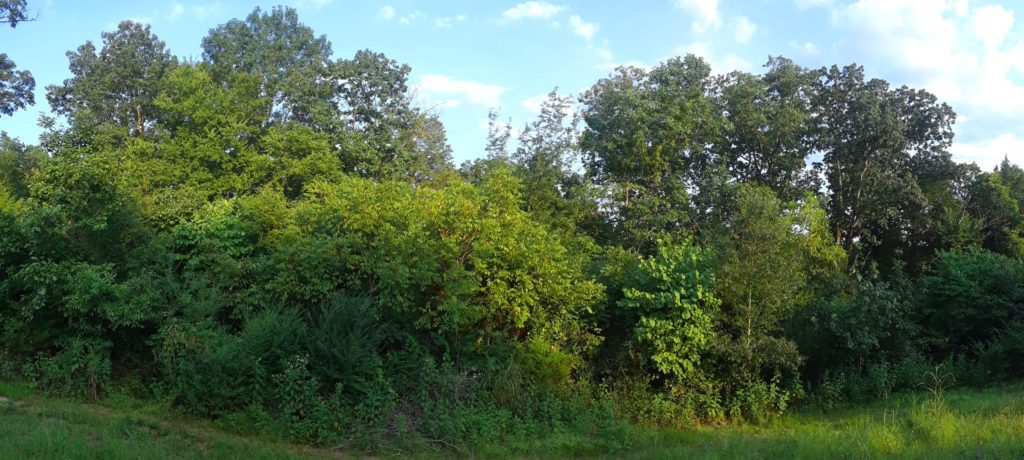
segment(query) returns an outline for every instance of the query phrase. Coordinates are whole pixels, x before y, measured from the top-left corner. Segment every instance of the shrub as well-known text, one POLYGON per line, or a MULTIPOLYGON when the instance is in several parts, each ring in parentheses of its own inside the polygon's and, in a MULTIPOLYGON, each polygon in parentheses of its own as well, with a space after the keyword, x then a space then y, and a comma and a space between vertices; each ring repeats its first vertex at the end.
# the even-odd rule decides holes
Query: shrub
POLYGON ((110 357, 111 342, 97 338, 72 338, 65 341, 58 352, 52 356, 41 356, 28 366, 26 372, 34 384, 38 387, 57 394, 84 397, 95 400, 110 389, 112 368, 110 357))
POLYGON ((928 347, 933 357, 942 360, 948 355, 966 352, 974 343, 992 341, 1006 323, 1024 317, 1024 262, 984 250, 972 250, 963 252, 946 252, 940 253, 932 273, 919 279, 917 287, 920 302, 918 319, 924 327, 923 335, 928 339, 928 347))

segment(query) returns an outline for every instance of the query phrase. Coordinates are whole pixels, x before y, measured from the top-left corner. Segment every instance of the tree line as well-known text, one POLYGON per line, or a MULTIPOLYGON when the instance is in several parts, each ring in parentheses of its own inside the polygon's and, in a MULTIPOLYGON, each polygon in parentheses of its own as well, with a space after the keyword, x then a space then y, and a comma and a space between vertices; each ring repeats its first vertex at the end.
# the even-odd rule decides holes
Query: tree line
MULTIPOLYGON (((413 103, 408 67, 372 50, 334 59, 329 41, 300 22, 294 9, 278 7, 219 25, 203 39, 201 60, 179 61, 147 25, 127 21, 67 54, 71 77, 46 89, 49 114, 38 146, 0 135, 0 378, 25 378, 47 391, 93 398, 124 390, 198 415, 270 428, 303 442, 372 446, 397 437, 476 442, 588 422, 611 447, 625 424, 676 426, 700 422, 761 421, 798 404, 833 405, 879 398, 941 380, 944 385, 981 385, 1024 377, 1024 171, 1007 160, 990 172, 950 157, 955 112, 929 92, 868 78, 859 65, 806 68, 780 56, 769 59, 762 74, 714 74, 705 60, 689 54, 649 68, 620 67, 576 98, 552 91, 538 116, 517 134, 492 111, 485 155, 456 167, 438 115, 413 103)), ((7 114, 32 103, 29 76, 0 54, 0 112, 7 114)), ((25 2, 0 2, 0 22, 24 20, 25 2)))

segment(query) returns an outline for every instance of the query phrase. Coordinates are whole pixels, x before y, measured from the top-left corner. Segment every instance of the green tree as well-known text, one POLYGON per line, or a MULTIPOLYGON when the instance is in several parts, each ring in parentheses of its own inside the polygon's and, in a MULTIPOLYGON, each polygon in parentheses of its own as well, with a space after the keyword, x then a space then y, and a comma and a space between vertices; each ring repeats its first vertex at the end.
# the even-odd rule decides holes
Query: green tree
POLYGON ((300 23, 296 11, 286 7, 276 7, 266 13, 257 7, 243 20, 234 19, 211 30, 202 42, 203 58, 210 66, 214 80, 223 83, 230 83, 237 74, 251 74, 260 79, 260 97, 271 100, 265 120, 278 122, 296 121, 323 128, 336 116, 336 108, 331 104, 332 88, 330 83, 331 43, 323 36, 316 36, 312 29, 300 23))
POLYGON ((72 124, 81 123, 86 125, 111 124, 122 128, 130 135, 144 138, 146 131, 153 128, 157 114, 154 102, 159 92, 164 74, 176 65, 177 61, 166 48, 164 42, 151 32, 150 26, 128 21, 122 21, 115 32, 102 33, 103 46, 98 54, 92 42, 87 42, 76 51, 67 53, 72 77, 63 81, 62 85, 47 86, 47 98, 55 113, 70 117, 72 124))
POLYGON ((949 354, 963 352, 972 344, 990 341, 1007 324, 1024 317, 1024 266, 1019 259, 1014 259, 984 250, 972 250, 965 252, 941 252, 930 274, 919 279, 918 292, 920 304, 919 320, 925 328, 924 333, 929 342, 929 348, 940 360, 949 354))
POLYGON ((815 148, 824 153, 823 164, 829 192, 827 207, 834 231, 834 238, 851 256, 850 262, 854 267, 864 262, 865 252, 882 243, 882 232, 908 222, 904 211, 924 200, 911 163, 913 157, 949 155, 945 152, 952 140, 955 115, 948 105, 938 103, 934 96, 924 91, 903 87, 893 90, 884 80, 865 81, 863 67, 851 65, 841 69, 834 66, 824 72, 814 94, 814 115, 818 125, 815 148))
POLYGON ((714 233, 716 292, 722 303, 721 313, 716 319, 716 339, 712 354, 720 379, 727 390, 726 398, 737 398, 739 393, 750 388, 769 384, 773 378, 795 375, 802 361, 801 353, 794 341, 786 335, 785 325, 788 320, 803 313, 815 298, 845 267, 845 253, 830 239, 828 222, 822 209, 813 195, 808 195, 800 202, 783 203, 765 186, 742 185, 726 219, 714 233))
POLYGON ((978 227, 982 247, 1011 257, 1024 258, 1024 169, 1011 163, 1006 159, 993 171, 978 175, 970 186, 968 199, 965 205, 967 215, 978 227))
POLYGON ((630 67, 620 68, 611 76, 601 80, 582 96, 582 118, 586 125, 580 144, 588 170, 598 184, 610 189, 608 214, 623 244, 653 254, 657 239, 670 238, 691 223, 688 187, 701 191, 714 182, 708 148, 720 132, 722 121, 715 111, 711 91, 710 67, 700 58, 689 55, 684 58, 674 58, 650 71, 630 67))
MULTIPOLYGON (((16 111, 34 104, 34 94, 35 80, 29 71, 17 71, 15 63, 4 53, 0 53, 0 114, 11 115, 16 111)), ((0 0, 0 24, 6 23, 12 28, 16 27, 19 22, 31 21, 27 15, 27 0, 0 0)))
POLYGON ((710 253, 687 242, 681 244, 660 246, 658 255, 641 259, 634 270, 629 273, 619 306, 636 312, 636 321, 632 328, 633 338, 631 348, 651 370, 666 376, 676 378, 685 378, 693 375, 698 369, 701 357, 714 339, 713 320, 717 314, 720 301, 715 294, 715 278, 709 263, 710 253))
POLYGON ((727 120, 718 148, 731 177, 738 181, 763 185, 771 188, 782 200, 797 200, 807 191, 817 191, 816 179, 806 168, 806 159, 811 152, 812 130, 811 103, 817 72, 805 69, 784 58, 769 58, 764 76, 735 72, 726 75, 719 84, 721 88, 720 101, 727 120))

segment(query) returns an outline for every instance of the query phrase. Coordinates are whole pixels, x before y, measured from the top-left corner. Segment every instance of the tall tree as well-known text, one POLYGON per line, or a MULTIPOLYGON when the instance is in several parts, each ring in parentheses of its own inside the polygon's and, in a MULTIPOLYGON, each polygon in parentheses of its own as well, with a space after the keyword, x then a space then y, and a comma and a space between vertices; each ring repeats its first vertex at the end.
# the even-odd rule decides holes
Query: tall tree
MULTIPOLYGON (((35 80, 29 71, 16 71, 16 64, 4 53, 0 53, 0 114, 11 115, 16 111, 34 104, 34 96, 35 80)), ((12 28, 16 27, 19 22, 28 21, 26 0, 0 0, 0 24, 6 23, 12 28)))
POLYGON ((335 111, 330 101, 332 87, 328 82, 332 46, 325 36, 316 36, 312 29, 300 23, 295 9, 277 6, 267 13, 257 7, 243 21, 234 19, 211 30, 202 42, 203 58, 211 67, 211 72, 217 82, 230 83, 236 74, 255 74, 262 80, 261 96, 273 100, 268 117, 276 122, 297 121, 313 125, 324 124, 334 116, 335 111))
POLYGON ((813 175, 806 169, 806 160, 811 151, 811 123, 810 102, 817 73, 798 66, 788 59, 777 57, 769 60, 766 66, 768 70, 762 77, 740 72, 733 72, 724 77, 720 83, 722 109, 728 121, 722 135, 719 148, 729 173, 735 180, 768 186, 785 201, 799 198, 806 190, 817 190, 813 175))
POLYGON ((336 93, 336 102, 342 110, 343 127, 346 131, 359 133, 369 149, 362 151, 362 155, 356 155, 346 152, 343 158, 350 170, 371 177, 392 177, 413 176, 418 164, 423 164, 425 159, 416 154, 417 135, 423 127, 436 126, 428 122, 430 117, 413 107, 408 86, 408 76, 412 68, 388 58, 385 54, 362 49, 351 59, 338 60, 334 65, 333 77, 339 84, 336 93))
POLYGON ((629 67, 620 68, 611 76, 601 80, 582 96, 583 118, 586 125, 580 144, 589 172, 598 183, 613 190, 610 215, 625 245, 651 253, 658 238, 669 238, 689 223, 688 188, 699 190, 711 182, 706 175, 713 166, 708 157, 708 148, 721 130, 721 117, 716 114, 711 96, 710 66, 700 58, 689 55, 684 58, 674 58, 650 71, 629 67))
POLYGON ((102 33, 103 46, 98 54, 92 42, 87 42, 76 51, 67 53, 72 78, 66 79, 61 86, 53 85, 47 87, 47 99, 56 113, 68 116, 73 122, 108 123, 122 127, 131 135, 142 137, 152 127, 157 115, 154 103, 165 73, 178 63, 167 49, 164 42, 151 32, 150 26, 130 21, 122 21, 115 32, 102 33))
POLYGON ((981 245, 986 249, 1013 257, 1024 258, 1024 169, 1005 160, 994 171, 980 174, 970 186, 971 199, 966 209, 977 222, 980 232, 981 245))
POLYGON ((814 282, 843 268, 845 254, 831 241, 827 220, 817 200, 810 195, 800 202, 782 203, 767 186, 740 185, 734 203, 723 203, 730 208, 727 220, 714 230, 711 240, 715 248, 715 272, 717 279, 717 295, 722 301, 722 314, 717 319, 716 356, 725 381, 740 387, 756 383, 777 373, 796 371, 801 359, 795 343, 782 335, 782 322, 796 312, 808 306, 814 293, 814 282))
POLYGON ((934 96, 924 91, 902 87, 894 90, 883 80, 876 79, 865 81, 863 67, 850 65, 841 69, 835 66, 823 72, 814 97, 814 117, 817 128, 815 147, 823 153, 824 172, 829 188, 828 210, 836 242, 852 255, 851 262, 854 266, 864 261, 864 250, 881 244, 882 232, 906 221, 905 211, 914 203, 923 201, 912 164, 912 157, 944 155, 952 140, 955 115, 949 105, 938 103, 934 96))
POLYGON ((592 188, 583 176, 582 165, 578 147, 579 133, 579 117, 575 112, 572 97, 558 95, 556 88, 542 104, 540 113, 535 121, 526 125, 519 137, 518 147, 512 156, 513 162, 518 165, 523 178, 524 192, 524 207, 541 221, 564 230, 574 229, 596 203, 588 199, 592 188))
POLYGON ((12 28, 16 27, 19 22, 29 21, 33 20, 28 18, 27 9, 27 0, 0 0, 0 24, 7 24, 12 28))

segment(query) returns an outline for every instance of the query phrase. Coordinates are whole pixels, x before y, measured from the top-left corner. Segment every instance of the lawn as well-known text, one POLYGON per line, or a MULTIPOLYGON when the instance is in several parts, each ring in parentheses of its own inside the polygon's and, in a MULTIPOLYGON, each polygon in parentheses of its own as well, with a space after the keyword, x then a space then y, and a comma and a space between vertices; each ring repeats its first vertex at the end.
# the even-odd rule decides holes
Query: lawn
MULTIPOLYGON (((978 390, 956 390, 937 397, 929 393, 899 395, 873 404, 828 411, 802 409, 766 424, 655 431, 636 430, 629 436, 628 448, 604 456, 618 458, 845 458, 1024 458, 1024 385, 978 390)), ((94 404, 45 397, 20 384, 0 382, 0 458, 91 458, 243 458, 248 459, 357 457, 362 454, 298 446, 260 436, 243 436, 224 430, 222 426, 178 415, 160 406, 126 398, 113 398, 94 404)), ((543 438, 453 450, 442 445, 417 452, 416 457, 575 457, 595 454, 585 437, 568 433, 553 433, 543 438)), ((404 456, 408 451, 379 452, 383 456, 404 456)))

